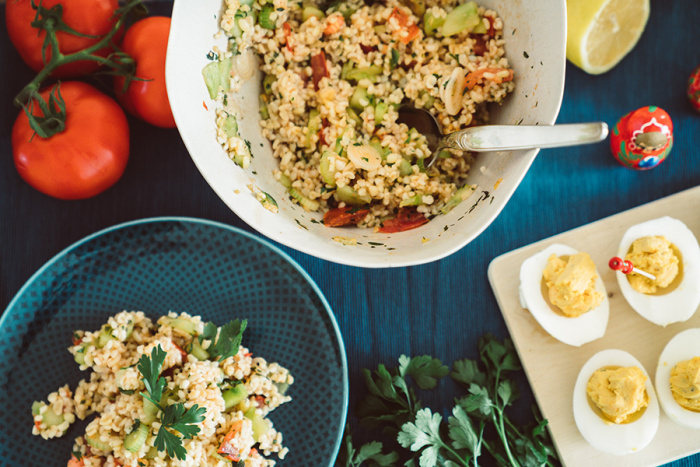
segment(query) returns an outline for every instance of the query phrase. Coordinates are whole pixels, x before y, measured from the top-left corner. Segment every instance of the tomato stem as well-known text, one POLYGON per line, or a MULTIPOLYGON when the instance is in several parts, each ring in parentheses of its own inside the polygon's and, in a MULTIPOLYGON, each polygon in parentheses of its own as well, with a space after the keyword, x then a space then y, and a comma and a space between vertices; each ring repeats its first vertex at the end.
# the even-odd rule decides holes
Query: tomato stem
POLYGON ((78 61, 93 61, 112 70, 104 72, 106 73, 125 76, 128 81, 135 79, 133 75, 134 71, 133 59, 122 52, 118 51, 106 57, 97 54, 101 49, 110 46, 116 49, 116 45, 111 41, 122 28, 132 13, 138 8, 140 13, 148 11, 141 0, 130 0, 128 3, 115 11, 116 20, 112 28, 94 44, 77 52, 65 55, 60 52, 58 39, 56 35, 56 31, 65 31, 75 35, 85 36, 74 31, 66 26, 60 18, 63 9, 47 11, 41 6, 31 5, 37 8, 37 17, 32 24, 46 32, 46 39, 42 55, 45 59, 47 47, 51 52, 51 57, 38 74, 17 95, 14 100, 15 106, 26 108, 37 95, 42 84, 49 78, 56 69, 66 64, 78 61), (39 18, 45 14, 46 18, 39 18))

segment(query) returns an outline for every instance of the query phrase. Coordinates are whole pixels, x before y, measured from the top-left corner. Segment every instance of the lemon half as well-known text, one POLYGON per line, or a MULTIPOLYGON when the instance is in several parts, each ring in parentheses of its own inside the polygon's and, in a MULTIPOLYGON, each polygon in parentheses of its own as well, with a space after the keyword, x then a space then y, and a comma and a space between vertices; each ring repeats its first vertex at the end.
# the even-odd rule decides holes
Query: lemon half
POLYGON ((611 69, 625 57, 637 43, 643 32, 649 16, 650 6, 649 0, 567 0, 567 58, 574 64, 590 74, 601 74, 611 69))

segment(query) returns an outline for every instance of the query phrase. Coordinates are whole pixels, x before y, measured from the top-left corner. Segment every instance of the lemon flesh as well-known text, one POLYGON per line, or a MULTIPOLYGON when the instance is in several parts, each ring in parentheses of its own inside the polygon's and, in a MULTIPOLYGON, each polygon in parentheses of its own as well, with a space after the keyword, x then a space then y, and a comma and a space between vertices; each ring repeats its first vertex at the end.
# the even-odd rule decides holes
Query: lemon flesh
POLYGON ((567 58, 574 64, 590 74, 601 74, 611 69, 625 57, 637 43, 642 34, 648 20, 650 8, 649 0, 567 0, 567 58))

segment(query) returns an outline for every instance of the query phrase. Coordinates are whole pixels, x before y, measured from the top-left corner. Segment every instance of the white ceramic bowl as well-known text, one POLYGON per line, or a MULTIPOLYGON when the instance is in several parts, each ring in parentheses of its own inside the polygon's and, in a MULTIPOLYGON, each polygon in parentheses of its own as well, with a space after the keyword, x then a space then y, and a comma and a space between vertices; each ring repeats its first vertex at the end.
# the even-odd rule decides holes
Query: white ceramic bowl
MULTIPOLYGON (((479 187, 473 195, 446 215, 439 216, 417 229, 394 234, 375 233, 372 229, 344 228, 326 228, 321 222, 321 214, 307 212, 300 206, 291 202, 284 187, 273 178, 272 172, 277 166, 268 141, 262 137, 259 126, 258 101, 260 79, 250 79, 237 96, 244 115, 238 126, 242 136, 251 142, 253 161, 246 171, 235 164, 216 141, 214 109, 200 71, 210 61, 205 57, 215 44, 225 47, 225 38, 215 41, 223 0, 175 0, 166 63, 166 79, 169 98, 179 132, 196 166, 220 198, 245 222, 262 234, 284 245, 329 261, 361 267, 394 267, 421 264, 442 258, 458 250, 475 238, 492 222, 505 205, 533 162, 539 150, 484 153, 479 155, 467 181, 479 187), (275 214, 262 207, 248 187, 251 183, 269 194, 279 203, 279 212, 275 214), (350 247, 332 239, 337 236, 356 238, 358 244, 350 247)), ((516 87, 501 106, 492 106, 492 123, 549 125, 554 123, 559 111, 564 88, 566 32, 566 6, 564 0, 479 0, 480 4, 497 12, 503 20, 506 55, 515 72, 516 87)))

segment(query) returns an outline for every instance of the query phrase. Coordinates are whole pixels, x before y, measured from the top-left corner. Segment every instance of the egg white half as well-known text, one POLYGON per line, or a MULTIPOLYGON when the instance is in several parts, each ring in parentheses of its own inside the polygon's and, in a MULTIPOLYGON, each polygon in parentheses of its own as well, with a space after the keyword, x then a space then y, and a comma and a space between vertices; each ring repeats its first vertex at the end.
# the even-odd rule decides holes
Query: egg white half
POLYGON ((607 326, 609 315, 609 302, 604 284, 597 269, 596 273, 595 290, 602 294, 603 300, 599 306, 577 317, 567 317, 553 311, 543 296, 541 289, 541 282, 548 258, 553 254, 560 256, 567 255, 571 256, 579 252, 573 248, 562 244, 553 244, 524 261, 520 270, 520 297, 521 305, 528 310, 545 331, 558 340, 566 344, 577 347, 597 339, 603 336, 607 326))
POLYGON ((608 349, 593 355, 583 366, 576 380, 573 396, 573 409, 575 422, 583 438, 597 450, 615 455, 623 455, 639 451, 648 445, 655 436, 659 421, 659 404, 649 376, 645 369, 638 360, 626 351, 614 349, 608 349), (594 412, 589 403, 586 390, 588 381, 595 371, 606 366, 614 366, 627 367, 636 366, 648 377, 645 386, 649 399, 647 409, 638 420, 627 424, 615 424, 604 420, 594 412))
POLYGON ((700 357, 700 329, 694 328, 679 333, 669 341, 659 358, 655 379, 655 384, 659 401, 666 415, 675 422, 684 427, 695 429, 700 429, 700 413, 687 410, 677 403, 672 394, 669 382, 671 371, 678 362, 689 360, 695 357, 700 357))
POLYGON ((623 236, 618 249, 618 256, 624 259, 634 241, 645 236, 663 236, 678 248, 682 256, 683 270, 683 278, 677 288, 665 295, 649 295, 641 293, 632 288, 625 274, 616 271, 618 283, 623 295, 632 308, 644 318, 660 326, 665 326, 672 323, 686 321, 693 315, 700 304, 700 247, 694 235, 682 221, 669 217, 663 217, 632 226, 623 236))

